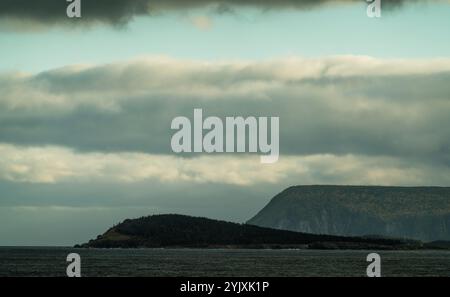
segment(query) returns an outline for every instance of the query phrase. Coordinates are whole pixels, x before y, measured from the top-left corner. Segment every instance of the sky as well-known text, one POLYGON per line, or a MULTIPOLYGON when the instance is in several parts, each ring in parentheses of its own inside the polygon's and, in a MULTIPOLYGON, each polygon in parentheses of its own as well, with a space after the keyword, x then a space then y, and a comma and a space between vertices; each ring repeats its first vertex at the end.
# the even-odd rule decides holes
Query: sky
POLYGON ((65 4, 54 0, 34 1, 0 1, 0 245, 70 245, 85 242, 126 218, 161 213, 178 213, 242 222, 251 218, 276 194, 288 186, 314 184, 437 186, 450 186, 450 32, 450 3, 446 1, 385 1, 380 19, 367 17, 365 1, 310 1, 306 0, 254 1, 167 0, 163 1, 82 1, 82 18, 76 20, 65 17, 65 4), (278 116, 280 120, 280 160, 274 164, 261 164, 255 154, 221 154, 177 155, 170 150, 171 120, 179 115, 192 118, 194 108, 202 108, 206 116, 278 116))

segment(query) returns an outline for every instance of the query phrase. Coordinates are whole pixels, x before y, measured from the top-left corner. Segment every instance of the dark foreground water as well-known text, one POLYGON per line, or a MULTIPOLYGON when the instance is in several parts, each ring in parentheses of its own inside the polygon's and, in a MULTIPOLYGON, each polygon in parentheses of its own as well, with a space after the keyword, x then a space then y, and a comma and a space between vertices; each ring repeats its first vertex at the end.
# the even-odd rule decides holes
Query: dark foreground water
MULTIPOLYGON (((366 257, 369 251, 328 251, 306 250, 267 250, 183 249, 84 249, 62 248, 19 248, 0 247, 0 276, 65 276, 67 263, 66 256, 73 251, 81 256, 81 266, 82 276, 264 276, 365 276, 367 264, 366 257)), ((450 276, 450 251, 379 251, 382 262, 381 268, 382 276, 450 276)))

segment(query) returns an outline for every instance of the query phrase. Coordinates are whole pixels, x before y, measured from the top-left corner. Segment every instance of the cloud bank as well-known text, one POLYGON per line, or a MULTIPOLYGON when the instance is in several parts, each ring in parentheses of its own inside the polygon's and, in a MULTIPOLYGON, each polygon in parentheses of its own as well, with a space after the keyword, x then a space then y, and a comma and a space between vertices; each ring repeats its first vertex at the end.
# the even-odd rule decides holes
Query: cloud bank
POLYGON ((420 164, 413 164, 389 157, 374 157, 350 155, 327 155, 289 156, 270 166, 260 164, 255 156, 203 156, 195 158, 183 159, 173 156, 136 153, 78 153, 66 148, 54 147, 22 147, 0 144, 0 179, 15 182, 42 183, 50 184, 63 182, 88 183, 98 182, 115 183, 134 183, 146 181, 154 181, 165 184, 182 183, 187 182, 197 184, 225 184, 241 186, 252 186, 258 184, 273 184, 289 181, 293 183, 300 180, 305 183, 316 183, 319 179, 323 182, 344 184, 393 185, 425 185, 435 182, 446 182, 450 177, 450 168, 444 166, 438 170, 431 166, 420 164))
POLYGON ((450 131, 444 127, 450 127, 450 101, 450 59, 414 60, 386 60, 354 56, 344 56, 319 59, 288 58, 270 61, 254 62, 241 61, 212 63, 161 58, 154 58, 97 66, 73 66, 32 75, 13 73, 0 75, 0 86, 2 93, 0 100, 0 142, 20 145, 37 146, 51 145, 68 147, 85 152, 136 152, 152 154, 171 154, 170 139, 172 132, 169 128, 173 118, 181 115, 191 117, 194 108, 203 108, 205 116, 280 116, 280 149, 282 155, 345 154, 383 156, 420 159, 426 162, 450 165, 450 131))
POLYGON ((387 184, 393 182, 416 184, 422 180, 432 184, 444 184, 450 181, 448 170, 450 166, 450 109, 450 59, 408 60, 388 60, 359 56, 341 56, 316 59, 290 58, 254 62, 250 61, 209 62, 178 60, 165 57, 156 57, 112 64, 92 66, 71 66, 36 74, 0 73, 0 139, 2 156, 7 156, 0 164, 0 178, 12 181, 52 183, 67 180, 94 179, 131 182, 152 179, 164 182, 185 181, 223 183, 242 185, 279 182, 289 177, 296 177, 303 181, 318 182, 331 181, 324 172, 338 172, 336 182, 372 183, 377 182, 387 184), (280 162, 277 166, 260 168, 255 156, 235 155, 174 155, 170 148, 171 120, 179 115, 192 118, 193 108, 202 108, 205 116, 280 116, 280 162), (338 168, 354 168, 354 172, 342 171, 338 168), (305 175, 300 171, 305 165, 309 173, 305 175), (323 174, 309 174, 321 168, 323 174), (323 163, 310 163, 318 157, 323 163))

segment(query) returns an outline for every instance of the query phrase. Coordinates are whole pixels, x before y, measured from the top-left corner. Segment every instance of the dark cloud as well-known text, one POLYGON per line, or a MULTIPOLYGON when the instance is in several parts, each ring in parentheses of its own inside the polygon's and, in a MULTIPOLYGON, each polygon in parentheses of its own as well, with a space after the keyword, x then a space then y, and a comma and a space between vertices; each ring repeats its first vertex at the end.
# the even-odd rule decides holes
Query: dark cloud
MULTIPOLYGON (((15 18, 27 21, 34 21, 46 24, 52 24, 69 20, 66 15, 66 9, 69 3, 63 0, 42 0, 38 1, 28 0, 0 0, 0 18, 15 18)), ((148 13, 148 6, 149 0, 132 0, 128 1, 116 0, 106 0, 82 1, 82 21, 91 22, 102 22, 114 24, 124 24, 135 16, 148 13)), ((76 22, 76 19, 71 20, 76 22)))
MULTIPOLYGON (((307 9, 317 7, 325 4, 338 3, 363 3, 366 1, 360 0, 344 0, 340 1, 324 0, 277 0, 271 1, 251 0, 158 0, 86 0, 82 0, 82 19, 71 19, 70 23, 89 24, 97 22, 119 25, 125 24, 135 16, 152 14, 167 11, 182 10, 203 7, 209 7, 216 11, 221 13, 233 11, 235 8, 244 7, 252 7, 265 10, 274 9, 307 9)), ((47 25, 65 22, 69 23, 66 13, 66 8, 68 3, 63 0, 0 0, 0 19, 9 19, 18 20, 22 22, 35 22, 47 25)), ((396 7, 407 1, 401 0, 384 0, 383 4, 385 8, 396 7)))

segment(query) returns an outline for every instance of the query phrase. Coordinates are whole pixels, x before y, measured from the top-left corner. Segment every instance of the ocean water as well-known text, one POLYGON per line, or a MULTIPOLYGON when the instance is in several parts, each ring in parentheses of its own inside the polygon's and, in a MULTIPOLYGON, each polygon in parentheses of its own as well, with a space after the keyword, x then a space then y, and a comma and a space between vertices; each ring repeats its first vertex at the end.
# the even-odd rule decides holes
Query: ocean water
MULTIPOLYGON (((65 276, 67 263, 66 258, 69 253, 75 252, 81 256, 81 270, 82 276, 180 276, 218 276, 233 277, 244 276, 248 277, 317 276, 365 276, 368 263, 365 258, 370 251, 333 251, 311 250, 256 250, 234 249, 90 249, 26 247, 0 247, 0 276, 65 276)), ((382 276, 450 276, 450 251, 378 251, 381 257, 381 270, 382 276)))

